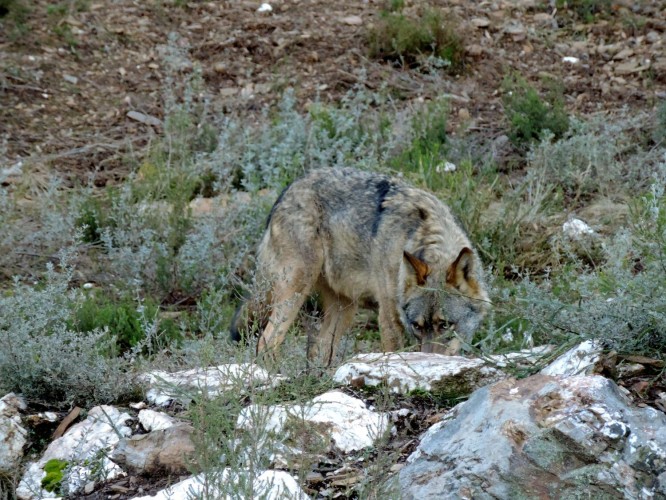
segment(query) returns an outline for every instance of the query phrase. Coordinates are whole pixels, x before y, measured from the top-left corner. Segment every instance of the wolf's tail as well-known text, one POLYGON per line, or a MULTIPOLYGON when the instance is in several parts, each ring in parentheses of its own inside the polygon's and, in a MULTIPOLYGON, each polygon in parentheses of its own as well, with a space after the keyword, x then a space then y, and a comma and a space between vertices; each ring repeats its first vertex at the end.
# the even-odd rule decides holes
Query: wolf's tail
POLYGON ((230 337, 232 341, 239 342, 243 340, 243 336, 241 332, 247 330, 247 321, 243 321, 243 316, 246 311, 247 305, 247 299, 243 298, 238 306, 235 311, 231 321, 230 328, 230 337))

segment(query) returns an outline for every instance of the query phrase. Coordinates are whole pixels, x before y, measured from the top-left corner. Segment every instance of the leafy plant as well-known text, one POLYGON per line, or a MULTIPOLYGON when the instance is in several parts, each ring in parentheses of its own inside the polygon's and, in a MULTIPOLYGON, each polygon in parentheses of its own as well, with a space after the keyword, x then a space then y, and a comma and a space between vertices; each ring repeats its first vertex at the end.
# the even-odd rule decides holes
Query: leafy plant
POLYGON ((159 314, 159 307, 149 299, 137 301, 125 297, 115 301, 104 295, 94 293, 89 295, 75 312, 74 327, 81 332, 90 332, 98 330, 107 330, 115 337, 118 352, 114 355, 125 352, 147 340, 146 335, 147 325, 154 323, 159 333, 159 339, 152 339, 153 342, 161 342, 167 345, 174 343, 176 346, 182 337, 178 326, 172 319, 160 319, 159 314))
POLYGON ((448 103, 444 100, 438 100, 427 104, 413 116, 411 125, 412 137, 410 144, 388 161, 390 167, 398 171, 410 174, 417 174, 415 177, 424 184, 428 189, 436 191, 440 189, 446 175, 446 158, 448 150, 448 140, 446 127, 448 119, 448 103))
POLYGON ((543 99, 539 94, 524 78, 514 73, 505 78, 502 85, 504 93, 503 99, 506 117, 509 123, 509 136, 513 143, 520 147, 524 147, 532 141, 543 139, 545 132, 550 130, 555 140, 562 137, 569 127, 569 117, 564 108, 563 93, 562 87, 553 81, 547 82, 547 91, 543 99))
POLYGON ((64 476, 64 471, 68 465, 67 461, 56 459, 48 460, 42 469, 47 473, 42 479, 41 484, 43 489, 50 492, 59 492, 64 476))

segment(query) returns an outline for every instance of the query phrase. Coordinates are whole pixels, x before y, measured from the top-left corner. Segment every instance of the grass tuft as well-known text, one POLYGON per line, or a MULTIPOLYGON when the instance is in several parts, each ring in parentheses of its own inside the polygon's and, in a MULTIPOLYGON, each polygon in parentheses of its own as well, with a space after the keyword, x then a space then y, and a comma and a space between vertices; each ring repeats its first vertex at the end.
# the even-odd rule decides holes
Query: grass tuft
POLYGON ((367 36, 369 44, 369 51, 371 57, 394 62, 406 66, 413 67, 424 63, 428 56, 438 59, 449 73, 458 73, 463 70, 465 63, 465 52, 463 39, 456 29, 454 20, 446 19, 441 11, 426 8, 418 17, 412 18, 399 11, 400 9, 392 4, 391 8, 387 11, 382 12, 377 25, 370 28, 367 36))

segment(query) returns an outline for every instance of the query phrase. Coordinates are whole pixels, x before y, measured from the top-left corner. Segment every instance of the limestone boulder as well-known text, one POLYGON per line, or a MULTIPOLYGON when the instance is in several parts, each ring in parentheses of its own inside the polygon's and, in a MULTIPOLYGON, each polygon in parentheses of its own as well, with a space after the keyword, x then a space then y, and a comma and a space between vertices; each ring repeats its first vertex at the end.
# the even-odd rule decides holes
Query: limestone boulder
POLYGON ((310 499, 291 475, 284 471, 272 470, 263 471, 252 479, 248 471, 237 471, 233 472, 229 469, 224 469, 216 477, 212 474, 207 477, 203 475, 194 476, 179 482, 151 496, 134 497, 134 500, 188 500, 201 496, 226 500, 230 500, 238 498, 260 498, 266 500, 280 500, 284 499, 303 500, 310 499))
POLYGON ((237 422, 237 428, 254 432, 259 440, 270 434, 282 436, 282 441, 297 445, 302 439, 303 434, 307 434, 307 441, 312 442, 317 440, 328 445, 332 443, 333 447, 342 452, 356 451, 370 446, 389 429, 390 421, 389 416, 367 407, 363 401, 339 391, 335 390, 323 394, 302 405, 276 405, 272 406, 250 405, 240 412, 237 422))
POLYGON ((399 475, 401 494, 404 499, 472 498, 579 498, 582 493, 587 498, 664 498, 666 494, 666 414, 649 407, 634 407, 613 381, 599 376, 554 377, 538 374, 522 380, 508 379, 478 390, 468 400, 455 408, 450 417, 429 429, 399 475))
POLYGON ((74 425, 61 437, 52 442, 39 460, 28 464, 16 491, 17 497, 21 500, 27 500, 59 497, 56 492, 42 489, 42 479, 47 475, 43 467, 51 460, 56 459, 67 463, 67 472, 62 482, 62 490, 71 495, 82 490, 84 486, 94 480, 101 481, 112 479, 125 474, 116 464, 109 460, 108 455, 123 437, 131 435, 132 431, 127 423, 133 419, 130 415, 110 406, 103 405, 92 408, 89 412, 86 419, 74 425))
POLYGON ((23 449, 27 440, 27 431, 22 424, 20 413, 27 408, 26 404, 22 398, 12 393, 9 393, 0 399, 0 473, 5 472, 11 472, 15 470, 23 456, 23 449))
POLYGON ((167 406, 176 400, 184 404, 188 404, 194 396, 215 396, 225 392, 242 388, 256 388, 267 387, 277 382, 279 378, 270 375, 266 370, 252 363, 240 363, 238 364, 227 364, 211 367, 197 368, 170 373, 163 371, 155 371, 143 374, 139 377, 140 381, 148 386, 147 398, 150 403, 160 406, 167 406))
POLYGON ((341 384, 377 386, 386 385, 395 393, 405 393, 418 389, 428 391, 435 391, 457 397, 467 395, 480 387, 498 381, 506 376, 501 371, 480 359, 473 359, 460 356, 448 356, 440 354, 415 352, 379 354, 375 353, 358 355, 340 367, 334 375, 334 380, 341 384))

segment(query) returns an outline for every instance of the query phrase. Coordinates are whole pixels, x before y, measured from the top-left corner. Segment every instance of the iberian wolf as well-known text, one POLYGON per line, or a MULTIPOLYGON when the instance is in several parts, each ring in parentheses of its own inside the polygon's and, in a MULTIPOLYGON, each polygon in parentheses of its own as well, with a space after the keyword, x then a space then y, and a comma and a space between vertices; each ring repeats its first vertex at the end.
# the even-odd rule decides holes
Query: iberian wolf
POLYGON ((341 337, 349 328, 359 305, 377 305, 382 350, 398 351, 404 346, 405 332, 419 339, 423 353, 459 351, 460 342, 453 342, 443 349, 442 342, 453 336, 451 329, 466 342, 470 342, 489 305, 480 262, 468 238, 456 222, 448 207, 432 194, 410 186, 403 181, 378 174, 346 168, 314 170, 294 182, 281 193, 271 210, 257 254, 256 284, 264 284, 265 291, 257 294, 238 310, 232 323, 232 337, 240 340, 242 328, 253 322, 261 328, 257 353, 272 352, 281 344, 308 295, 318 293, 322 302, 323 321, 314 346, 309 351, 308 358, 330 365, 341 337))

